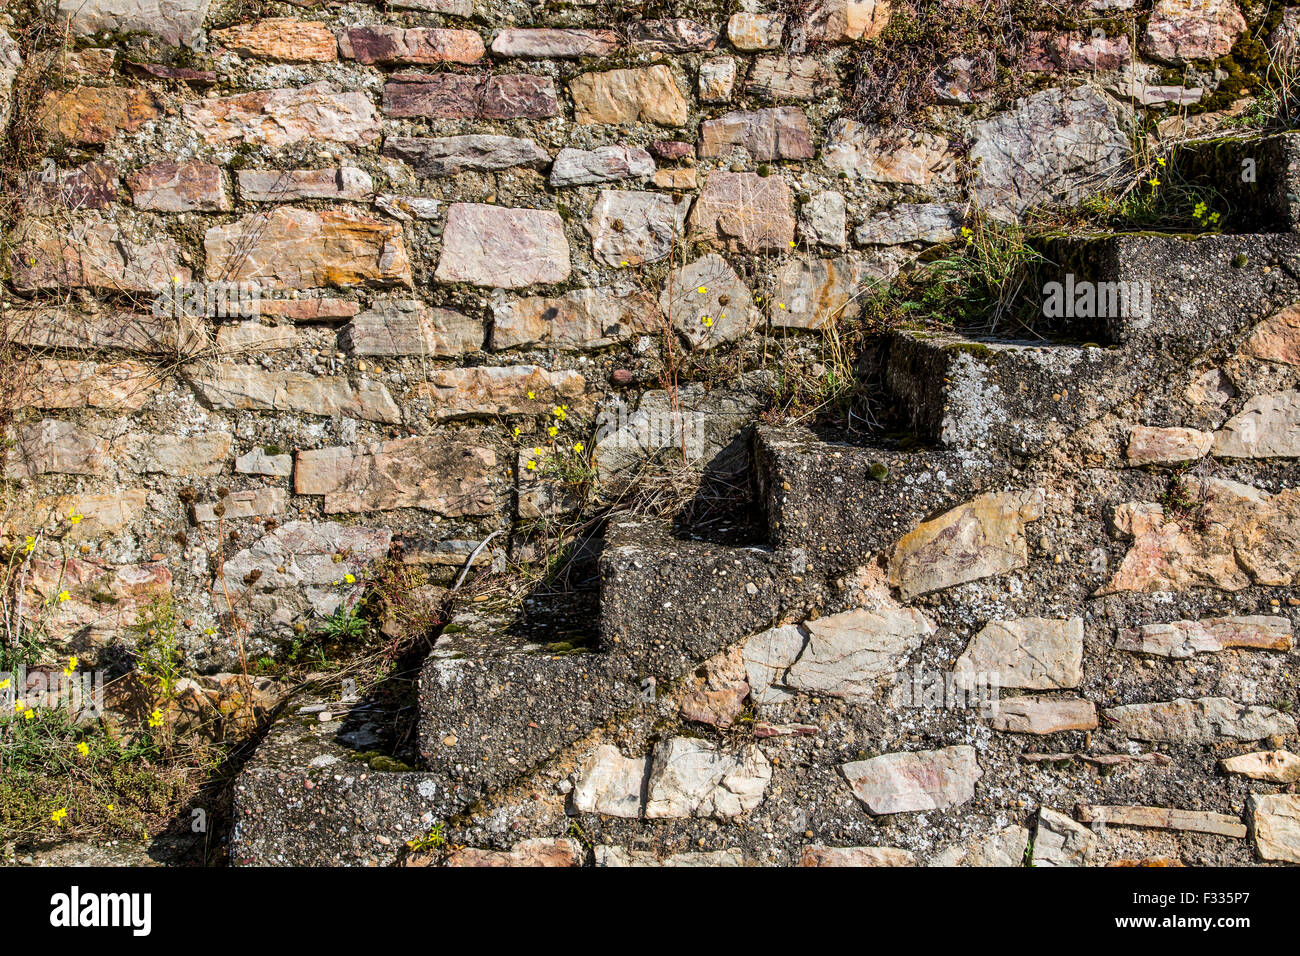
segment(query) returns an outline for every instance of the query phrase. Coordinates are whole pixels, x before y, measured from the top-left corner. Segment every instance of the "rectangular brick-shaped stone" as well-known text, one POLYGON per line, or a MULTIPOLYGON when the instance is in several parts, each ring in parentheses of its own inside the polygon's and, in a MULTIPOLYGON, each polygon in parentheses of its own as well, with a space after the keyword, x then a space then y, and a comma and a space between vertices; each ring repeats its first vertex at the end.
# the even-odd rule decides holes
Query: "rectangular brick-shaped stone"
POLYGON ((277 207, 267 212, 250 215, 228 224, 209 228, 203 239, 209 277, 216 282, 255 282, 266 288, 304 289, 322 286, 383 285, 412 285, 411 268, 399 224, 338 209, 316 210, 293 207, 277 207))
POLYGON ((381 356, 422 355, 441 357, 456 356, 483 348, 484 330, 482 321, 449 309, 429 307, 419 300, 383 300, 375 304, 374 308, 359 314, 339 334, 340 347, 352 355, 381 356))
POLYGON ((1215 812, 1144 806, 1091 805, 1081 804, 1076 808, 1079 820, 1086 824, 1100 824, 1110 826, 1126 826, 1200 832, 1242 839, 1247 835, 1247 828, 1238 817, 1215 812))
POLYGON ((353 513, 417 507, 451 517, 492 513, 498 505, 492 484, 496 473, 496 456, 492 448, 448 441, 440 437, 419 436, 391 441, 299 452, 295 461, 295 490, 298 494, 325 495, 325 513, 353 513))
POLYGON ((1279 616, 1250 615, 1144 625, 1138 628, 1119 630, 1116 649, 1180 659, 1191 657, 1198 653, 1211 653, 1230 648, 1244 648, 1285 651, 1291 649, 1293 640, 1290 619, 1279 616))
POLYGON ((433 416, 438 420, 497 415, 549 414, 558 406, 582 402, 585 394, 585 379, 577 371, 553 371, 533 365, 494 367, 485 366, 432 370, 428 381, 420 386, 421 393, 430 400, 433 416))
POLYGON ((371 421, 394 423, 401 421, 401 412, 383 383, 365 380, 355 385, 347 378, 334 376, 318 376, 303 372, 271 371, 254 366, 217 365, 212 369, 196 369, 189 379, 203 401, 211 407, 221 409, 266 410, 325 416, 341 415, 371 421))
POLYGON ((138 241, 128 236, 116 222, 87 218, 71 222, 27 219, 22 221, 8 238, 12 281, 20 291, 61 288, 88 288, 122 292, 154 292, 191 281, 192 271, 181 264, 179 247, 169 236, 157 235, 147 241, 138 241))
POLYGON ((648 67, 582 74, 570 81, 570 92, 574 100, 576 122, 580 124, 631 124, 644 121, 666 126, 683 126, 688 119, 688 105, 676 83, 671 69, 666 64, 648 67))
POLYGON ((325 23, 283 17, 264 19, 211 31, 209 36, 211 43, 242 55, 290 63, 327 62, 337 60, 338 48, 334 35, 325 23))
POLYGON ((285 489, 271 487, 231 492, 227 495, 214 501, 195 503, 194 508, 194 517, 197 522, 214 522, 221 518, 226 520, 282 514, 288 510, 288 496, 285 489))
POLYGON ((401 74, 393 77, 383 88, 383 109, 388 116, 397 118, 424 117, 439 119, 543 119, 560 114, 553 79, 523 74, 479 75, 445 73, 427 76, 401 74))
POLYGON ((578 289, 559 297, 530 297, 504 302, 493 309, 492 348, 496 350, 529 346, 542 346, 567 350, 600 348, 626 340, 634 335, 661 328, 663 319, 653 295, 631 287, 578 289))
POLYGON ((162 376, 153 366, 136 361, 96 362, 46 358, 39 358, 20 365, 16 373, 21 386, 16 397, 16 407, 54 408, 95 408, 125 411, 135 411, 142 407, 158 388, 162 376))
POLYGON ((340 32, 338 40, 339 50, 345 58, 354 59, 361 63, 386 65, 393 64, 475 63, 483 57, 485 49, 482 39, 477 32, 470 30, 429 28, 419 27, 406 29, 394 26, 379 25, 353 28, 340 32))
POLYGON ((52 419, 44 419, 19 426, 13 431, 13 444, 8 451, 5 461, 5 477, 10 479, 27 478, 45 474, 105 475, 109 473, 108 441, 98 434, 73 423, 52 419))
POLYGON ((727 156, 733 149, 744 149, 754 160, 795 159, 811 159, 815 154, 811 131, 804 110, 794 107, 778 107, 749 111, 734 111, 701 124, 700 155, 706 157, 727 156))
POLYGON ((494 54, 504 57, 537 58, 571 58, 608 55, 619 49, 620 43, 617 33, 611 30, 532 28, 507 28, 500 31, 492 41, 491 48, 494 54))
POLYGON ((325 169, 297 170, 242 169, 238 171, 237 178, 241 197, 248 201, 291 201, 305 199, 325 199, 363 201, 370 199, 374 193, 374 184, 371 175, 355 166, 325 169))
POLYGON ((58 306, 21 310, 11 314, 6 332, 10 342, 30 347, 81 350, 108 349, 173 356, 192 353, 207 345, 211 338, 202 318, 155 316, 149 313, 126 313, 114 311, 82 311, 78 308, 58 306))
POLYGON ((131 191, 133 203, 142 209, 166 212, 200 211, 209 212, 229 210, 232 206, 223 182, 220 167, 212 164, 194 161, 182 163, 165 161, 150 164, 127 175, 126 182, 131 191))
POLYGON ((107 142, 120 132, 136 133, 148 122, 161 118, 163 114, 159 101, 151 91, 138 88, 114 87, 72 87, 48 94, 42 104, 39 122, 46 133, 52 137, 83 145, 99 145, 107 142))
POLYGON ((571 269, 568 244, 564 234, 563 222, 558 213, 546 210, 513 208, 473 203, 457 203, 450 206, 442 240, 442 250, 435 275, 438 282, 463 282, 486 287, 517 288, 540 283, 560 282, 568 278, 571 269))
POLYGON ((156 435, 139 433, 129 435, 126 444, 129 465, 140 472, 176 476, 213 476, 221 473, 233 445, 232 436, 225 432, 210 432, 205 434, 186 436, 171 434, 156 435))
POLYGON ((285 146, 304 141, 321 141, 353 146, 367 146, 379 138, 381 128, 379 115, 368 95, 359 91, 335 92, 326 84, 320 83, 293 89, 264 90, 223 97, 212 97, 182 105, 182 117, 210 144, 243 143, 273 147, 285 146))

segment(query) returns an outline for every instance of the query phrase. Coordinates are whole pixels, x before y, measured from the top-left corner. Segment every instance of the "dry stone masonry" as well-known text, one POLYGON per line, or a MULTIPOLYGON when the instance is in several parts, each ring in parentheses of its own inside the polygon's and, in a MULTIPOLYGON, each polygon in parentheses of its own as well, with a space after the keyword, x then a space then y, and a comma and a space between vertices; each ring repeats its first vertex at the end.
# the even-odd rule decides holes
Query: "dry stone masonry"
POLYGON ((1042 334, 892 327, 843 365, 896 430, 863 426, 846 435, 782 417, 772 399, 808 369, 825 381, 827 348, 881 288, 930 249, 1131 183, 1145 155, 1170 156, 1169 127, 1215 129, 1246 43, 1293 55, 1300 7, 1268 19, 1234 0, 1078 2, 1078 19, 1022 37, 1009 94, 982 53, 937 64, 912 115, 890 123, 864 106, 863 78, 916 5, 903 0, 657 4, 652 17, 629 5, 419 0, 243 4, 218 0, 52 0, 5 13, 0 39, 0 119, 45 144, 5 225, 4 347, 15 356, 0 539, 9 547, 64 526, 67 558, 38 554, 20 585, 29 611, 57 595, 41 662, 113 660, 152 601, 175 603, 185 664, 204 675, 237 668, 240 655, 275 658, 361 601, 380 562, 418 569, 430 582, 419 596, 450 610, 420 671, 410 764, 374 763, 398 718, 375 701, 292 698, 234 783, 234 864, 520 866, 1072 866, 1174 860, 1187 865, 1300 864, 1297 619, 1300 611, 1300 144, 1295 133, 1186 146, 1186 177, 1216 192, 1245 156, 1259 167, 1225 228, 1193 237, 1118 233, 1043 240, 1044 275, 1149 289, 1142 314, 1074 316, 1042 334), (744 533, 615 511, 582 540, 593 583, 515 605, 446 591, 466 564, 490 573, 544 562, 539 537, 570 535, 584 480, 604 492, 687 448, 686 419, 693 467, 754 494, 744 533), (66 23, 70 42, 57 61, 19 40, 36 15, 66 23), (445 826, 445 853, 419 841, 445 826))

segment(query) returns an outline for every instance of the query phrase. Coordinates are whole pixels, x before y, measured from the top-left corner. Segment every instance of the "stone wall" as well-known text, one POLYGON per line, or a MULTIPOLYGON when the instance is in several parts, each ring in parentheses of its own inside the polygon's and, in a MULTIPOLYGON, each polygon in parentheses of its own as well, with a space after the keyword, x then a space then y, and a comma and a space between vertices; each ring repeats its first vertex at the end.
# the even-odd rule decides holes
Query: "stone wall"
MULTIPOLYGON (((264 750, 240 781, 235 854, 240 861, 386 862, 405 840, 485 799, 454 835, 475 854, 580 859, 566 821, 581 815, 601 863, 701 848, 724 862, 1019 862, 1035 824, 1034 858, 1053 865, 1178 855, 1194 863, 1300 859, 1294 824, 1295 662, 1299 333, 1295 220, 1278 221, 1276 235, 1062 245, 1053 257, 1096 279, 1151 285, 1150 314, 1100 328, 1097 341, 1028 345, 896 332, 882 376, 896 411, 937 448, 841 445, 756 427, 781 377, 825 360, 823 332, 856 318, 862 297, 935 244, 1131 184, 1150 148, 1232 120, 1260 80, 1241 65, 1261 48, 1294 51, 1294 8, 1267 14, 1223 0, 1089 1, 1052 22, 1020 21, 1004 45, 945 58, 908 89, 922 108, 887 123, 868 95, 911 8, 884 0, 626 5, 407 0, 394 5, 141 0, 65 0, 66 47, 11 10, 11 34, 45 44, 0 42, 19 178, 6 235, 5 331, 12 390, 5 541, 36 552, 20 587, 45 629, 41 661, 108 662, 154 599, 175 601, 187 663, 206 673, 280 651, 360 596, 375 561, 393 554, 445 584, 485 536, 520 562, 530 553, 524 523, 568 516, 564 478, 593 472, 601 489, 671 442, 630 441, 628 420, 685 408, 706 421, 696 465, 755 474, 765 547, 731 549, 629 526, 606 539, 597 654, 500 654, 473 612, 442 634, 421 678, 419 772, 380 775, 363 798, 352 776, 311 774, 339 759, 336 721, 264 750), (994 718, 906 702, 910 666, 964 680, 992 672, 1014 693, 994 718), (285 775, 308 774, 320 812, 282 816, 285 775), (339 844, 332 817, 350 820, 361 798, 368 823, 339 844), (1121 828, 1119 841, 1098 844, 1096 821, 1121 828), (664 693, 637 708, 639 680, 664 693)), ((949 0, 955 23, 979 5, 949 0)))
MULTIPOLYGON (((1199 13, 1163 0, 1149 17, 1116 22, 1108 2, 1086 4, 1063 33, 1023 31, 1004 56, 1019 66, 1027 96, 1012 104, 971 64, 953 61, 931 78, 933 108, 899 128, 854 119, 853 80, 892 17, 886 0, 831 0, 795 7, 721 3, 647 17, 615 4, 538 5, 412 0, 386 13, 372 4, 66 2, 49 14, 70 26, 65 47, 21 50, 6 40, 10 83, 20 68, 43 84, 16 122, 44 134, 49 157, 24 173, 7 240, 9 340, 32 351, 14 372, 21 384, 5 474, 17 494, 4 533, 21 537, 76 514, 72 599, 54 615, 52 652, 93 660, 140 603, 171 590, 188 623, 184 642, 198 667, 228 666, 232 643, 220 620, 228 598, 252 614, 254 652, 266 652, 357 594, 356 571, 406 535, 419 534, 406 559, 454 565, 488 532, 540 514, 536 494, 515 492, 558 460, 610 474, 629 457, 591 440, 597 410, 636 406, 661 381, 669 352, 689 370, 714 352, 736 372, 760 366, 758 339, 813 329, 856 312, 855 298, 928 243, 954 238, 975 207, 1006 218, 1042 203, 1073 199, 1128 170, 1131 92, 1154 67, 1223 55, 1246 23, 1228 2, 1199 13), (117 599, 100 614, 84 595, 106 589, 117 599)), ((12 31, 35 38, 28 9, 12 31)), ((724 417, 723 444, 743 421, 724 417)))

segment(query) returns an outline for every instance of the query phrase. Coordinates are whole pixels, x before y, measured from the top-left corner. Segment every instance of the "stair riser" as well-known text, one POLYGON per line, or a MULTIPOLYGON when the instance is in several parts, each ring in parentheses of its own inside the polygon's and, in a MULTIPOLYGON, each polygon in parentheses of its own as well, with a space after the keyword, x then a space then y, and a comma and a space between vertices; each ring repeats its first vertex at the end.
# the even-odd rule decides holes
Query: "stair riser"
POLYGON ((1065 436, 1128 397, 1137 385, 1122 375, 1124 355, 1109 349, 1050 346, 1039 348, 984 347, 976 343, 951 344, 941 339, 926 339, 901 332, 894 337, 886 373, 888 387, 906 410, 917 433, 943 447, 982 456, 1028 455, 1065 436))
POLYGON ((831 577, 856 568, 886 547, 937 508, 965 500, 994 476, 994 469, 979 463, 966 463, 958 453, 935 451, 909 453, 818 442, 810 432, 760 427, 756 436, 755 471, 772 542, 779 548, 802 548, 810 569, 831 577), (888 472, 879 481, 871 475, 881 476, 880 465, 888 472))

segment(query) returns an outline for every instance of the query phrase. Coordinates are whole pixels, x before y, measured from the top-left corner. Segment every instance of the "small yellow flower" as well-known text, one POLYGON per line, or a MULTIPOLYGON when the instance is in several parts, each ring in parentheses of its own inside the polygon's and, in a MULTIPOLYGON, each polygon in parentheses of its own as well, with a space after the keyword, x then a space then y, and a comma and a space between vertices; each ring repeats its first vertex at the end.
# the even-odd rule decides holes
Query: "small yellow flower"
POLYGON ((621 266, 626 267, 630 265, 629 261, 627 260, 622 260, 621 265, 621 266))
POLYGON ((111 803, 107 805, 106 809, 111 812, 115 810, 115 804, 111 803))
POLYGON ((789 243, 790 247, 796 247, 797 243, 793 240, 792 239, 789 243))
POLYGON ((963 226, 961 229, 961 234, 964 238, 968 238, 973 235, 973 231, 969 227, 963 226))
POLYGON ((163 714, 160 709, 155 708, 149 716, 148 720, 148 724, 151 728, 155 728, 159 726, 163 723, 163 714))
POLYGON ((783 303, 778 303, 778 307, 783 310, 785 310, 787 306, 783 303))
POLYGON ((707 328, 711 328, 713 324, 712 318, 708 316, 704 316, 701 320, 703 325, 707 328))
POLYGON ((64 674, 70 676, 75 670, 79 662, 79 658, 74 655, 69 658, 68 663, 64 670, 64 674))
POLYGON ((1149 185, 1154 188, 1160 186, 1161 182, 1158 178, 1154 177, 1148 180, 1149 185))
POLYGON ((1166 167, 1166 160, 1162 157, 1158 157, 1156 161, 1161 167, 1166 167))
POLYGON ((70 595, 69 591, 65 589, 59 593, 58 597, 58 601, 61 603, 66 601, 70 599, 70 595))
POLYGON ((707 289, 704 285, 697 287, 697 293, 702 294, 706 294, 707 289))
POLYGON ((527 470, 532 471, 536 470, 536 461, 529 460, 526 464, 527 470))
POLYGON ((34 536, 29 535, 25 537, 25 551, 29 552, 33 551, 36 545, 36 540, 34 536))
POLYGON ((74 509, 68 515, 69 520, 72 525, 76 525, 80 523, 84 516, 74 509))
POLYGON ((344 575, 344 582, 350 585, 355 583, 356 579, 352 573, 349 573, 344 575))
POLYGON ((11 682, 10 678, 7 677, 0 681, 0 690, 8 688, 11 682))
POLYGON ((527 397, 530 401, 535 399, 535 392, 531 390, 527 392, 527 397))
POLYGON ((67 815, 67 808, 61 808, 51 813, 51 820, 57 824, 62 825, 63 821, 67 815))
POLYGON ((553 425, 548 428, 548 432, 549 436, 553 438, 557 436, 558 432, 558 427, 553 425))
POLYGON ((77 750, 80 755, 84 757, 87 756, 89 752, 89 748, 88 744, 84 742, 77 743, 77 750))
POLYGON ((535 447, 532 452, 536 455, 541 455, 544 451, 539 447, 535 447))
POLYGON ((584 449, 583 443, 579 442, 573 445, 573 450, 578 453, 581 453, 584 449))
POLYGON ((518 437, 521 433, 521 428, 517 426, 513 430, 513 436, 518 437))
POLYGON ((23 712, 23 718, 28 721, 34 720, 35 715, 34 709, 28 708, 23 712))

